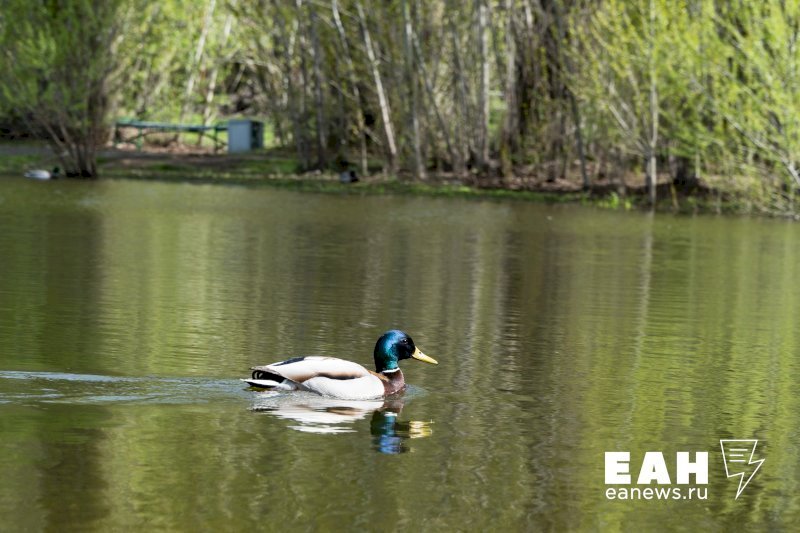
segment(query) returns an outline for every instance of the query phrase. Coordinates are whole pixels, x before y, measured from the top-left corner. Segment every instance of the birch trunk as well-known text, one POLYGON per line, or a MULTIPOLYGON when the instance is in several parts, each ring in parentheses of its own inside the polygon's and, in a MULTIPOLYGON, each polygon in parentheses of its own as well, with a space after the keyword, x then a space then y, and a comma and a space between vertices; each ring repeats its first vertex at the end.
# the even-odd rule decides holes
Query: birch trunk
POLYGON ((649 203, 651 207, 655 207, 656 199, 657 175, 657 166, 656 153, 658 141, 659 115, 658 95, 657 82, 655 44, 655 32, 656 16, 654 0, 650 0, 649 5, 650 40, 648 61, 649 63, 649 94, 650 128, 648 143, 648 169, 646 177, 646 183, 649 203))
POLYGON ((343 24, 342 24, 337 0, 332 0, 331 4, 333 15, 333 20, 337 30, 345 55, 345 59, 348 70, 348 78, 354 98, 357 104, 356 121, 359 136, 360 150, 360 163, 362 175, 367 175, 368 169, 366 135, 366 129, 362 105, 362 98, 356 77, 355 68, 343 24))
MULTIPOLYGON (((576 143, 580 165, 583 189, 588 190, 591 186, 586 166, 586 159, 581 124, 581 119, 576 97, 571 88, 567 86, 562 72, 560 76, 565 89, 566 95, 570 103, 570 108, 575 129, 576 143)), ((563 51, 565 44, 565 31, 561 9, 561 0, 555 0, 554 11, 558 32, 558 43, 560 63, 562 68, 566 69, 571 74, 573 71, 572 63, 568 54, 564 54, 563 51)))
POLYGON ((179 122, 183 122, 193 93, 198 71, 201 65, 205 49, 206 42, 209 29, 213 21, 213 17, 216 6, 216 0, 209 0, 203 24, 201 28, 197 43, 190 67, 184 96, 180 111, 179 122))
POLYGON ((305 130, 298 102, 298 87, 295 79, 296 73, 294 66, 295 47, 298 40, 299 23, 296 19, 289 30, 286 29, 288 23, 281 13, 278 0, 274 0, 276 16, 276 38, 281 41, 283 67, 282 70, 284 75, 287 95, 287 109, 292 125, 292 133, 298 160, 303 169, 308 167, 308 154, 305 136, 305 130))
POLYGON ((327 127, 325 113, 325 103, 323 85, 324 85, 321 68, 320 47, 316 10, 313 3, 309 3, 309 11, 312 47, 315 99, 316 115, 317 168, 324 169, 327 165, 327 156, 326 152, 327 140, 327 127))
MULTIPOLYGON (((208 124, 212 118, 212 105, 216 89, 219 67, 219 58, 214 64, 210 74, 208 86, 206 91, 202 113, 202 125, 204 126, 208 124)), ((223 29, 223 33, 220 47, 224 50, 229 39, 232 28, 233 20, 233 15, 229 14, 226 18, 223 29)), ((198 137, 197 145, 200 145, 203 134, 201 133, 198 137)))
POLYGON ((414 49, 418 63, 418 67, 430 102, 430 106, 433 108, 439 128, 444 138, 451 166, 457 158, 456 152, 453 147, 449 129, 443 117, 439 106, 436 101, 436 96, 434 92, 430 77, 428 76, 416 33, 412 34, 414 49))
POLYGON ((454 136, 458 157, 453 162, 454 171, 458 175, 463 175, 466 169, 466 157, 473 152, 472 138, 467 132, 467 127, 472 125, 469 96, 460 50, 457 27, 452 13, 449 20, 450 32, 452 44, 454 69, 453 74, 454 99, 457 104, 454 110, 454 136))
POLYGON ((378 97, 384 128, 387 144, 389 171, 393 174, 396 170, 397 151, 389 104, 384 89, 380 73, 379 66, 373 47, 362 4, 359 0, 356 4, 363 38, 378 97))
POLYGON ((506 77, 504 90, 506 103, 506 113, 504 119, 501 140, 500 156, 502 172, 506 176, 511 174, 513 170, 512 152, 514 151, 514 145, 515 133, 518 128, 518 105, 516 95, 516 35, 512 0, 506 0, 504 6, 506 13, 506 55, 505 59, 506 63, 505 72, 506 77))
POLYGON ((487 166, 489 155, 488 128, 489 122, 489 94, 490 74, 488 57, 489 35, 487 28, 487 8, 483 0, 476 0, 477 24, 478 59, 480 71, 480 76, 478 100, 479 117, 477 154, 479 166, 483 169, 487 166))
POLYGON ((420 179, 425 179, 425 169, 422 158, 419 127, 418 110, 418 96, 415 64, 414 66, 413 39, 413 31, 409 11, 408 0, 403 0, 402 6, 404 22, 404 36, 406 68, 406 75, 409 86, 408 89, 410 104, 410 116, 413 150, 413 165, 415 178, 420 179))
POLYGON ((307 99, 309 82, 306 58, 307 52, 307 37, 305 34, 306 27, 302 24, 303 0, 297 0, 295 5, 297 16, 296 28, 297 44, 299 56, 300 76, 301 86, 299 91, 299 106, 298 127, 302 140, 302 144, 303 150, 301 162, 303 170, 307 170, 311 168, 311 161, 309 143, 307 136, 308 114, 308 108, 307 99))

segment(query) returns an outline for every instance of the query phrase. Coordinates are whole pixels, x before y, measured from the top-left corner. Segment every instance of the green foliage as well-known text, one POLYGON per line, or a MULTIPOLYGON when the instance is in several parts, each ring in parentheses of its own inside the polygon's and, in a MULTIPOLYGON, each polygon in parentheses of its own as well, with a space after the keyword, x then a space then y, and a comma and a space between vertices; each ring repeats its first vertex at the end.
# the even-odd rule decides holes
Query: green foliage
POLYGON ((77 0, 66 2, 50 2, 42 0, 7 0, 4 5, 0 28, 0 69, 5 75, 0 93, 2 107, 13 110, 30 121, 33 126, 46 134, 68 176, 92 177, 96 175, 95 148, 105 140, 108 116, 115 90, 124 70, 117 56, 130 37, 125 32, 128 20, 135 17, 137 2, 118 0, 77 0))
MULTIPOLYGON (((46 131, 59 153, 68 153, 73 163, 63 165, 70 173, 93 173, 93 149, 108 139, 108 125, 117 115, 153 120, 211 123, 230 115, 266 117, 268 136, 278 145, 292 147, 300 168, 351 166, 367 171, 376 166, 417 175, 416 160, 420 156, 424 167, 457 175, 523 174, 531 179, 576 178, 578 158, 582 156, 598 174, 618 176, 659 167, 661 180, 697 180, 765 210, 795 209, 795 195, 800 185, 800 60, 798 42, 800 3, 778 0, 723 2, 712 0, 627 0, 532 2, 517 0, 430 1, 404 0, 370 3, 359 0, 299 0, 291 2, 228 0, 78 0, 72 1, 6 0, 0 15, 1 114, 21 116, 46 131), (489 161, 481 153, 487 125, 489 161)), ((203 140, 186 135, 183 142, 202 144, 203 140)))
POLYGON ((797 46, 800 5, 776 0, 730 4, 704 0, 674 2, 651 0, 634 2, 606 0, 588 15, 576 11, 572 19, 573 56, 578 66, 570 84, 580 97, 590 133, 597 132, 596 142, 607 150, 620 145, 639 157, 645 153, 649 130, 657 123, 657 152, 663 161, 676 156, 696 176, 734 196, 748 197, 760 209, 794 209, 791 190, 800 186, 797 163, 800 146, 800 57, 797 46), (648 92, 653 85, 658 95, 656 109, 648 108, 648 92))
POLYGON ((789 186, 800 186, 797 162, 800 157, 800 51, 798 45, 800 18, 800 4, 773 0, 745 5, 725 18, 720 18, 719 25, 726 38, 726 63, 717 62, 716 66, 727 90, 723 98, 718 99, 715 108, 740 136, 740 141, 750 149, 757 152, 758 160, 767 164, 782 175, 789 186))
MULTIPOLYGON (((203 122, 202 110, 210 89, 214 94, 216 85, 211 80, 213 71, 230 60, 233 38, 230 34, 237 26, 232 23, 226 28, 232 16, 223 1, 166 0, 159 2, 145 2, 129 30, 138 37, 129 41, 124 57, 129 73, 126 84, 120 88, 120 113, 140 119, 153 120, 203 122)), ((226 105, 224 98, 215 105, 226 105)), ((213 122, 212 118, 205 117, 206 123, 213 122)))

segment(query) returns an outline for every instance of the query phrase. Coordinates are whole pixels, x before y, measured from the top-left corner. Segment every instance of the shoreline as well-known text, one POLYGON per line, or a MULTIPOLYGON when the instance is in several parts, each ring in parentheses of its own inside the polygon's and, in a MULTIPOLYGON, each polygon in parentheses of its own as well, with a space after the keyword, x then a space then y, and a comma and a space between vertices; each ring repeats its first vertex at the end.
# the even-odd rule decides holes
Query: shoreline
MULTIPOLYGON (((337 174, 319 172, 295 173, 295 161, 288 151, 277 149, 232 155, 193 151, 181 152, 166 150, 137 152, 110 148, 101 151, 98 158, 99 180, 118 179, 277 188, 305 192, 370 196, 394 194, 475 199, 524 201, 553 204, 577 204, 609 209, 649 211, 644 187, 623 187, 604 179, 585 192, 573 181, 540 182, 518 178, 509 180, 518 182, 516 187, 503 180, 493 177, 493 182, 477 185, 449 176, 435 176, 423 181, 411 178, 393 177, 378 173, 360 178, 357 183, 341 184, 337 174)), ((758 209, 754 203, 732 197, 716 189, 703 186, 691 192, 680 191, 665 181, 660 181, 656 212, 678 214, 725 214, 793 219, 800 220, 800 214, 788 212, 758 209)), ((22 175, 25 170, 33 168, 53 168, 54 160, 47 147, 26 142, 12 142, 0 143, 0 173, 7 175, 22 175)))

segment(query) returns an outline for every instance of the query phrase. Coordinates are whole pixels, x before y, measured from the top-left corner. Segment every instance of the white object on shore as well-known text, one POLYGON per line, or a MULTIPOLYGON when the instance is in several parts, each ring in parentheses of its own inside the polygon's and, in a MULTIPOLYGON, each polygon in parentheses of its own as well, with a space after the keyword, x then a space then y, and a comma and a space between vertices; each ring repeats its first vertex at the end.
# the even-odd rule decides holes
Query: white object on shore
POLYGON ((56 179, 59 175, 59 169, 60 168, 56 167, 51 171, 40 169, 29 170, 24 173, 24 177, 34 179, 43 180, 56 179))

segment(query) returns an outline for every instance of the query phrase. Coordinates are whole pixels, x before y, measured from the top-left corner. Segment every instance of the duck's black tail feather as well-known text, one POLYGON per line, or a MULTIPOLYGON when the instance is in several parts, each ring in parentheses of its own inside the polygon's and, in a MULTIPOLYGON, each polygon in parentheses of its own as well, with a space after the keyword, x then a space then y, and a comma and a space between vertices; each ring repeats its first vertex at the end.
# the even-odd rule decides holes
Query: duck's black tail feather
POLYGON ((256 368, 254 368, 250 377, 254 380, 267 380, 274 381, 278 383, 283 382, 284 378, 274 373, 256 368))
POLYGON ((241 379, 252 387, 262 389, 295 390, 296 385, 292 382, 275 373, 265 370, 260 367, 255 367, 250 370, 252 370, 251 379, 241 379))

